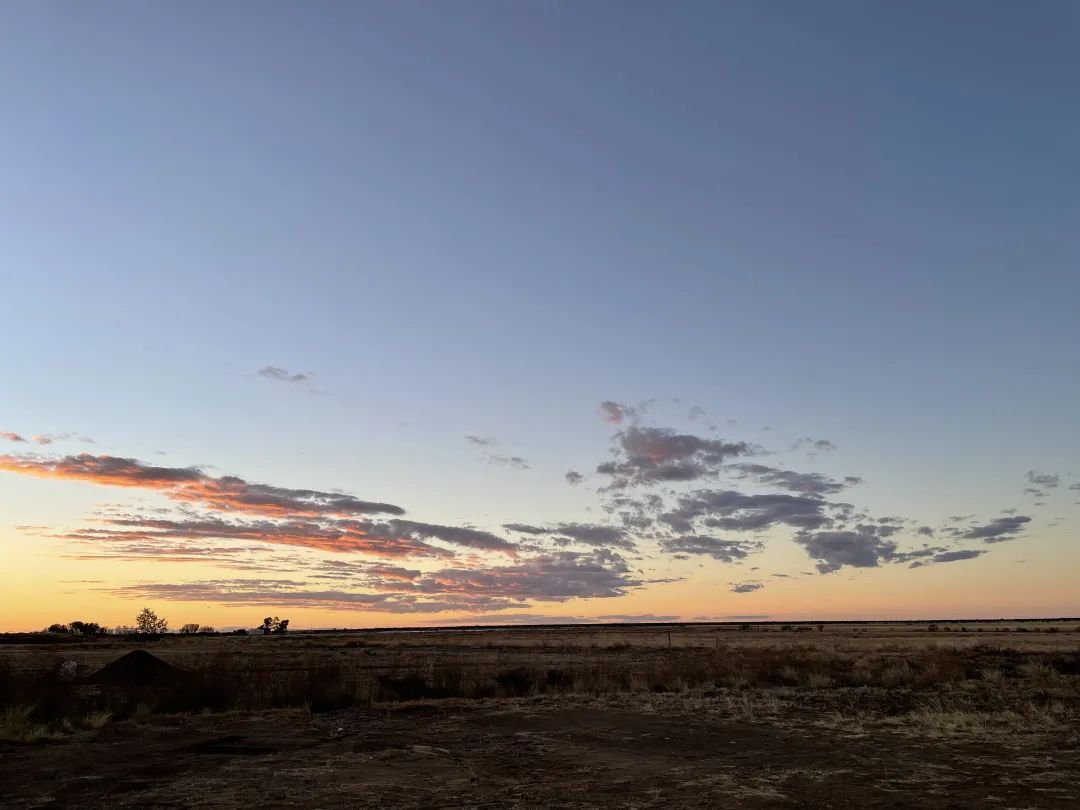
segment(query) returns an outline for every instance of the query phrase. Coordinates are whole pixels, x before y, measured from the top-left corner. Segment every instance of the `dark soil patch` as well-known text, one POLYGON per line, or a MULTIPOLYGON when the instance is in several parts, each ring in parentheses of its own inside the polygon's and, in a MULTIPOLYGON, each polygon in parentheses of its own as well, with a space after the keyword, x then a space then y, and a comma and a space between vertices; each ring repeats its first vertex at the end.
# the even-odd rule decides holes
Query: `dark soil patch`
POLYGON ((188 674, 143 650, 136 650, 122 656, 86 678, 84 682, 92 685, 118 687, 157 687, 172 688, 185 685, 191 680, 188 674))
POLYGON ((1080 790, 1078 744, 1063 737, 1033 737, 1020 748, 1006 739, 935 739, 878 728, 855 736, 819 726, 810 712, 768 722, 743 722, 680 706, 677 698, 663 698, 658 705, 569 700, 445 702, 422 714, 379 707, 316 715, 293 713, 189 717, 169 726, 120 724, 59 746, 10 748, 0 760, 0 792, 5 810, 53 807, 128 809, 153 807, 368 808, 426 807, 621 808, 739 807, 744 808, 930 808, 1003 807, 1076 808, 1080 790))

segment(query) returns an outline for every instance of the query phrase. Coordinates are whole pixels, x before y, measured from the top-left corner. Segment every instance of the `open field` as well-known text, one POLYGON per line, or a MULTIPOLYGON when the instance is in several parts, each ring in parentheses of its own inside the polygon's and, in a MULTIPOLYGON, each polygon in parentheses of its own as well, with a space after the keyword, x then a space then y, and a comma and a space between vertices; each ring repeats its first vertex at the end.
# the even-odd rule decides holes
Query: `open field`
POLYGON ((4 807, 715 807, 1080 807, 1080 622, 968 623, 928 628, 927 624, 719 626, 616 626, 249 636, 166 636, 157 641, 110 638, 0 644, 0 792, 4 807))

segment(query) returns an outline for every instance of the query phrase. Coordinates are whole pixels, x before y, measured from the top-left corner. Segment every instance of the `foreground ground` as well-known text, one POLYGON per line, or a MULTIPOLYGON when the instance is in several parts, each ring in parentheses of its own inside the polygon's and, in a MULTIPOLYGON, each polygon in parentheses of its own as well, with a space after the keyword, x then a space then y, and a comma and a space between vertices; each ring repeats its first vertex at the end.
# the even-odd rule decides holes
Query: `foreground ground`
MULTIPOLYGON (((301 708, 166 711, 145 703, 154 692, 141 691, 129 712, 111 696, 113 711, 0 744, 0 806, 7 807, 678 807, 927 807, 1074 808, 1080 806, 1080 737, 1076 720, 1080 655, 1076 628, 1062 626, 1055 634, 962 632, 928 634, 925 627, 743 633, 721 628, 674 629, 672 639, 656 628, 510 631, 480 634, 162 640, 145 648, 178 668, 206 666, 201 645, 215 646, 213 664, 221 668, 224 649, 268 679, 272 668, 303 673, 299 689, 307 695, 301 708), (305 674, 335 660, 334 678, 348 678, 355 699, 325 701, 327 684, 305 674)), ((48 651, 90 673, 134 647, 106 641, 48 651)), ((42 650, 3 645, 0 657, 45 666, 42 650)), ((101 700, 101 677, 78 687, 88 700, 101 700)))

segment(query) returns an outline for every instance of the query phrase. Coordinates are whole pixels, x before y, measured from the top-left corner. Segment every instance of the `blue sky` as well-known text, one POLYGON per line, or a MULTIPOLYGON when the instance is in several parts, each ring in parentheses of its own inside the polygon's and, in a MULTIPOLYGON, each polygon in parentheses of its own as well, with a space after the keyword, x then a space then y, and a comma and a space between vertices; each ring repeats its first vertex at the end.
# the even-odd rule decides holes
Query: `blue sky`
MULTIPOLYGON (((198 465, 276 485, 351 492, 401 505, 426 520, 497 526, 504 520, 595 520, 602 515, 595 487, 567 487, 565 469, 589 470, 607 457, 614 430, 597 417, 598 402, 657 400, 642 423, 705 434, 686 414, 699 405, 722 435, 786 451, 798 437, 827 437, 839 450, 800 462, 826 474, 864 477, 857 505, 919 521, 1019 507, 1060 554, 1071 554, 1064 515, 1076 515, 1067 487, 1080 475, 1080 341, 1078 252, 1080 13, 1074 3, 588 3, 406 3, 311 5, 272 3, 111 4, 108 9, 21 3, 0 8, 0 155, 0 275, 7 350, 0 355, 0 430, 92 436, 97 452, 178 466, 198 465), (1028 470, 1060 475, 1052 513, 1039 518, 1021 491, 1028 470), (488 463, 465 434, 496 438, 495 453, 527 457, 530 470, 488 463), (269 365, 315 376, 297 385, 257 375, 269 365)), ((5 475, 0 501, 13 518, 0 537, 13 560, 41 552, 12 527, 33 518, 75 522, 87 513, 87 489, 5 475)))

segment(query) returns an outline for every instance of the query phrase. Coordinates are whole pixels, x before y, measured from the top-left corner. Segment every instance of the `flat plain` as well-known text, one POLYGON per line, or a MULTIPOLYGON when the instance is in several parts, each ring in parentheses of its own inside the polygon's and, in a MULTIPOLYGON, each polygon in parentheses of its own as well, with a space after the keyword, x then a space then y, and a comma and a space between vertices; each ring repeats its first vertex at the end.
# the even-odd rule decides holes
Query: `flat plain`
POLYGON ((67 638, 45 634, 8 636, 0 646, 0 802, 4 808, 449 807, 925 807, 1076 808, 1080 802, 1080 621, 1049 622, 523 627, 480 630, 379 631, 306 634, 67 638))

